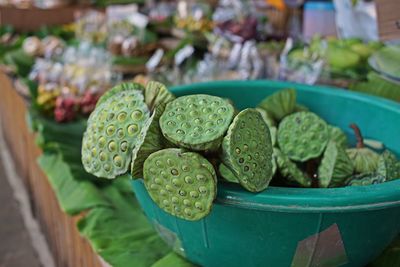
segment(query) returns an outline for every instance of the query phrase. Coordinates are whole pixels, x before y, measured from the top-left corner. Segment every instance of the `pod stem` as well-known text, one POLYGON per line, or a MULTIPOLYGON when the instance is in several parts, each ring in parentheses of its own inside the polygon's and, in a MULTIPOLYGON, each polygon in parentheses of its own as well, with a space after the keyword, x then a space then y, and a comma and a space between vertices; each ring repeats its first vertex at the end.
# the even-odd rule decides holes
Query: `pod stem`
POLYGON ((358 126, 354 123, 350 124, 350 126, 353 130, 355 134, 357 141, 356 147, 359 148, 363 148, 364 146, 364 140, 360 130, 358 126))

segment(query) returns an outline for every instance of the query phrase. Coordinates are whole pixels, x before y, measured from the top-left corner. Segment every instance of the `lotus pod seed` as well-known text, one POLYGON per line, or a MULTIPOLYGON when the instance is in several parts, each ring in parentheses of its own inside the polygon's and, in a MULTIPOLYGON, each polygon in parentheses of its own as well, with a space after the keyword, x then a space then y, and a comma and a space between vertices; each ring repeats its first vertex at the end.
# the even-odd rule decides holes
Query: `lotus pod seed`
POLYGON ((328 144, 325 151, 320 165, 318 169, 318 173, 319 183, 320 187, 334 187, 343 185, 348 177, 352 175, 354 171, 354 167, 352 162, 348 156, 345 149, 342 146, 331 140, 328 144))
POLYGON ((329 136, 328 125, 320 118, 316 114, 309 112, 298 112, 284 118, 280 124, 278 129, 277 138, 278 144, 284 154, 285 154, 292 160, 303 162, 320 156, 324 150, 329 140, 329 136), (314 135, 314 138, 309 137, 314 135))
POLYGON ((381 154, 379 158, 377 170, 377 174, 381 175, 381 176, 385 177, 386 181, 388 181, 400 178, 400 166, 399 162, 394 154, 388 150, 386 150, 381 154))
POLYGON ((193 221, 198 220, 206 216, 211 210, 212 203, 216 196, 216 175, 212 165, 204 158, 200 155, 194 152, 185 152, 183 149, 169 148, 152 153, 146 160, 143 167, 144 183, 148 191, 151 198, 163 209, 167 212, 180 218, 193 221), (157 182, 162 181, 160 186, 166 188, 162 194, 151 186, 157 182), (204 180, 201 183, 192 177, 204 176, 204 180), (171 206, 164 205, 165 200, 174 204, 171 206), (186 171, 178 171, 186 168, 184 166, 190 166, 190 170, 186 171), (151 173, 150 169, 156 169, 156 174, 151 173), (164 178, 161 173, 166 172, 167 177, 164 178), (162 162, 162 167, 156 162, 162 162))
POLYGON ((312 182, 310 177, 309 177, 299 169, 295 163, 291 161, 288 157, 277 148, 274 148, 273 153, 274 153, 274 157, 276 161, 277 168, 283 177, 290 183, 291 183, 304 187, 310 187, 312 182))
POLYGON ((377 184, 382 183, 386 181, 385 177, 381 175, 373 173, 370 173, 366 174, 361 174, 355 175, 349 178, 347 182, 347 185, 350 186, 363 186, 377 184))
POLYGON ((268 185, 272 178, 272 147, 271 138, 268 126, 263 119, 260 113, 255 109, 245 109, 236 116, 230 126, 226 135, 223 140, 222 147, 222 162, 237 178, 239 182, 246 190, 254 192, 259 192, 265 189, 268 185), (246 178, 248 172, 255 173, 253 177, 246 178), (236 138, 239 134, 242 138, 236 138), (254 163, 258 166, 254 169, 254 163), (244 146, 248 147, 246 150, 244 146), (256 155, 258 152, 258 158, 256 155))
POLYGON ((135 90, 140 87, 135 85, 123 84, 112 89, 103 96, 90 116, 88 120, 87 128, 84 134, 82 145, 82 153, 83 165, 86 171, 98 177, 110 178, 114 178, 127 172, 131 158, 131 152, 133 148, 138 140, 137 138, 150 118, 150 114, 148 109, 144 102, 143 96, 140 90, 135 90), (138 110, 142 114, 140 118, 130 116, 132 110, 138 110), (86 160, 89 154, 93 158, 89 161, 86 160), (133 101, 135 105, 130 105, 133 101))
POLYGON ((190 95, 178 98, 167 104, 165 111, 160 119, 160 127, 165 138, 172 143, 180 147, 191 149, 197 151, 214 151, 218 149, 221 143, 223 136, 227 130, 233 118, 234 110, 233 106, 221 98, 215 96, 205 95, 190 95), (211 106, 204 103, 211 103, 213 102, 218 103, 218 105, 211 106), (191 126, 180 128, 183 123, 191 126), (171 117, 167 114, 174 112, 175 116, 171 117), (169 121, 175 121, 176 125, 172 125, 169 121), (219 120, 223 121, 218 124, 214 123, 219 120))
POLYGON ((293 89, 285 89, 277 92, 269 96, 262 101, 257 107, 264 110, 270 114, 274 119, 279 122, 281 120, 286 116, 294 112, 296 107, 296 91, 293 89))

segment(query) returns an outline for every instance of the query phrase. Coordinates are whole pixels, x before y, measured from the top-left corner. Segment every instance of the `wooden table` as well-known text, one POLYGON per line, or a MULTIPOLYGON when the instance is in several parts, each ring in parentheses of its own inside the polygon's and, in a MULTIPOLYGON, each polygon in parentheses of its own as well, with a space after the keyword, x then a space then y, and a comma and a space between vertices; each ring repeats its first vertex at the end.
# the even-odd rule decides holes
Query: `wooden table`
POLYGON ((71 217, 62 212, 59 206, 55 195, 45 175, 41 170, 36 161, 41 152, 34 142, 34 134, 29 131, 25 120, 26 110, 25 104, 21 97, 14 91, 12 80, 0 71, 0 122, 2 125, 3 135, 14 159, 17 171, 22 178, 30 197, 33 215, 38 221, 45 236, 55 260, 57 267, 100 267, 105 265, 98 255, 94 253, 87 240, 80 236, 76 226, 79 216, 71 217))

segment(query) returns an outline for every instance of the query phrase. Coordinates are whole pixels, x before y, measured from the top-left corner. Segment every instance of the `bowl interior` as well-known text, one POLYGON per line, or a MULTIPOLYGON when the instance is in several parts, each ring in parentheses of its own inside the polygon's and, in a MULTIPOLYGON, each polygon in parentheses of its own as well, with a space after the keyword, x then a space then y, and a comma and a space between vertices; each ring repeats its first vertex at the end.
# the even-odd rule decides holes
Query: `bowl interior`
MULTIPOLYGON (((176 87, 171 90, 178 96, 193 94, 207 94, 230 98, 239 109, 254 107, 264 98, 283 88, 294 88, 297 92, 297 101, 319 115, 329 123, 339 127, 348 135, 350 142, 354 142, 354 135, 349 127, 350 123, 356 123, 360 128, 365 138, 378 140, 384 143, 386 147, 399 156, 400 152, 400 105, 390 101, 358 93, 326 87, 312 86, 290 83, 270 81, 221 81, 176 87)), ((395 189, 400 185, 400 179, 382 184, 362 187, 352 187, 325 189, 309 189, 270 187, 266 190, 257 194, 246 192, 238 186, 223 184, 219 185, 217 201, 230 204, 256 209, 283 209, 287 211, 291 209, 308 211, 320 208, 326 211, 336 211, 352 203, 352 209, 378 208, 382 205, 398 205, 400 200, 400 190, 395 189)))

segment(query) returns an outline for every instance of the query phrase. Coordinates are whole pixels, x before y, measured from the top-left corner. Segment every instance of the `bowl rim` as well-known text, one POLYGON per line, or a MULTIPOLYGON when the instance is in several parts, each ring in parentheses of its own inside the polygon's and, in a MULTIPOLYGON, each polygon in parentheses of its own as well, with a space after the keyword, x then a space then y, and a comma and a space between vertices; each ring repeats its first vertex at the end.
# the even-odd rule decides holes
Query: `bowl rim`
MULTIPOLYGON (((220 183, 216 200, 217 204, 233 206, 240 208, 262 210, 268 210, 280 212, 350 212, 372 210, 400 206, 400 179, 379 184, 364 186, 357 186, 333 188, 303 188, 277 187, 271 186, 259 193, 253 193, 245 191, 239 186, 234 184, 220 183)), ((272 87, 281 88, 293 87, 297 90, 350 99, 379 107, 400 114, 400 104, 389 100, 361 93, 344 90, 339 90, 339 88, 326 86, 318 86, 317 91, 315 86, 288 82, 264 80, 257 80, 255 81, 217 81, 191 84, 171 88, 172 92, 179 95, 184 95, 187 90, 205 89, 211 86, 226 87, 231 87, 250 83, 254 86, 259 87, 265 85, 272 87)))

